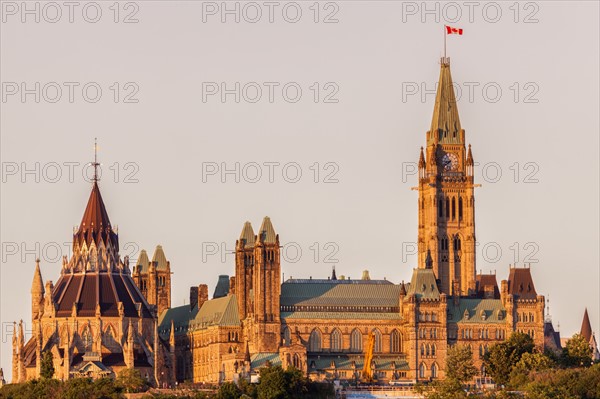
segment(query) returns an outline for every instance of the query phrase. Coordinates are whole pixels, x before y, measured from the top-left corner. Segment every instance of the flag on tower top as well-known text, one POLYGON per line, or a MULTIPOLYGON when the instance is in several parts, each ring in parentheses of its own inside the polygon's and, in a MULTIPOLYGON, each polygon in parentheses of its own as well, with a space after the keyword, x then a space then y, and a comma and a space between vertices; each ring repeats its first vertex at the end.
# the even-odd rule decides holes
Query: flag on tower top
POLYGON ((455 34, 462 35, 463 33, 463 29, 461 28, 455 28, 446 25, 446 33, 449 34, 455 34))

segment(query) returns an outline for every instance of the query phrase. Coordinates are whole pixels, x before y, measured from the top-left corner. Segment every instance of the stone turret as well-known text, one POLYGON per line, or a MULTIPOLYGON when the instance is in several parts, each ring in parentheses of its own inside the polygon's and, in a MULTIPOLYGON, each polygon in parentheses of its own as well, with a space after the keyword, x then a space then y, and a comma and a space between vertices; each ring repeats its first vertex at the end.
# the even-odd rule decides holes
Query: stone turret
POLYGON ((33 320, 39 319, 43 315, 44 309, 44 292, 43 280, 41 275, 40 266, 40 260, 37 258, 31 290, 31 295, 32 317, 33 320))

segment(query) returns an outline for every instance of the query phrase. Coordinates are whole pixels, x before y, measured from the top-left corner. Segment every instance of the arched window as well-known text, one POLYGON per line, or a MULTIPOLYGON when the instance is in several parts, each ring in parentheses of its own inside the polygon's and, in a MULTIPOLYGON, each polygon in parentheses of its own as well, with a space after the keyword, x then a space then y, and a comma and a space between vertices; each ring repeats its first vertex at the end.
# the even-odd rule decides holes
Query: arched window
POLYGON ((310 335, 309 342, 309 351, 312 352, 320 352, 322 347, 321 333, 318 329, 314 329, 311 333, 310 335))
POLYGON ((342 350, 342 336, 341 332, 337 329, 336 329, 331 333, 330 337, 331 345, 330 343, 330 348, 332 352, 338 352, 342 350))
POLYGON ((299 355, 297 353, 293 355, 293 367, 295 367, 297 369, 301 369, 301 363, 299 355))
POLYGON ((454 197, 452 199, 452 220, 455 220, 456 216, 456 201, 454 197))
POLYGON ((425 355, 425 344, 421 344, 421 356, 424 357, 425 355))
POLYGON ((402 347, 401 336, 399 332, 398 331, 394 329, 391 333, 390 338, 390 352, 393 353, 398 353, 402 351, 402 347))
POLYGON ((353 352, 361 352, 363 348, 363 342, 362 335, 358 329, 354 329, 351 334, 350 339, 350 351, 353 352))
POLYGON ((534 317, 533 313, 529 313, 529 322, 534 322, 534 317))
POLYGON ((85 351, 91 351, 93 342, 92 335, 89 328, 86 327, 82 333, 81 339, 84 347, 85 351))
POLYGON ((443 217, 443 202, 441 198, 438 202, 438 213, 439 217, 443 217))
POLYGON ((449 198, 446 198, 446 218, 449 218, 450 216, 450 202, 449 198))
POLYGON ((374 329, 373 332, 375 338, 374 347, 374 352, 379 353, 383 352, 382 351, 382 336, 381 332, 377 329, 374 329))
POLYGON ((283 331, 283 345, 285 346, 289 346, 291 343, 291 334, 290 329, 286 326, 283 331))
POLYGON ((461 249, 461 240, 459 236, 458 235, 454 237, 454 250, 456 251, 460 251, 461 249))
POLYGON ((433 344, 431 346, 431 356, 436 356, 436 346, 437 345, 433 344))
POLYGON ((437 378, 438 374, 438 367, 436 363, 433 363, 431 367, 431 378, 437 378))
POLYGON ((463 202, 462 197, 459 197, 458 204, 458 214, 459 220, 462 220, 463 216, 463 202))
POLYGON ((424 363, 421 363, 419 367, 419 378, 425 378, 425 370, 426 368, 424 363))
POLYGON ((426 356, 430 356, 431 354, 430 344, 427 344, 426 347, 426 356))

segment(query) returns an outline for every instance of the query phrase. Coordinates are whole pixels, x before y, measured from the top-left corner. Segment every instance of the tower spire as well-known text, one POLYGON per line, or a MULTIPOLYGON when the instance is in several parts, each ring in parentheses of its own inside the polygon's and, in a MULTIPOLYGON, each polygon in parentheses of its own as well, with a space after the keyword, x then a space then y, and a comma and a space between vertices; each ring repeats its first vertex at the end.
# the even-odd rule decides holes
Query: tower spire
POLYGON ((462 143, 461 132, 461 127, 455 94, 450 69, 450 63, 448 59, 442 59, 434 109, 428 140, 428 144, 435 142, 458 144, 462 143))
POLYGON ((95 138, 94 145, 94 161, 92 164, 94 168, 94 173, 93 180, 94 184, 97 184, 98 178, 98 166, 100 165, 97 161, 97 138, 95 138))

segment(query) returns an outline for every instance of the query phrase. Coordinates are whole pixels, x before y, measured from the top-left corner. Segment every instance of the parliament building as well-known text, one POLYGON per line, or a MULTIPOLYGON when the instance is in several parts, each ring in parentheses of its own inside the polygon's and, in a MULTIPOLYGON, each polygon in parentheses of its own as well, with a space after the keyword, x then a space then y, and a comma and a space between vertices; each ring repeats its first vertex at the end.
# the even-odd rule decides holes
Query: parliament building
POLYGON ((235 247, 235 269, 232 277, 221 275, 211 299, 205 283, 190 288, 188 305, 171 307, 171 279, 174 271, 161 246, 156 247, 151 260, 143 250, 134 265, 120 258, 118 236, 111 226, 96 178, 81 224, 73 236, 73 253, 70 259, 64 258, 59 280, 43 282, 39 262, 35 268, 31 294, 33 336, 25 341, 22 322, 15 326, 13 345, 13 383, 39 377, 42 352, 52 351, 57 378, 113 376, 125 368, 137 368, 153 385, 172 386, 177 382, 216 383, 250 377, 266 365, 294 366, 314 380, 360 380, 367 340, 374 335, 373 368, 376 381, 427 381, 444 378, 447 347, 458 344, 470 346, 482 378, 486 375, 482 358, 491 346, 508 338, 516 330, 530 335, 539 348, 560 349, 560 338, 545 317, 545 298, 537 292, 529 268, 509 267, 506 279, 498 280, 496 274, 476 274, 476 257, 474 157, 459 117, 448 58, 442 58, 433 117, 418 160, 418 260, 410 281, 397 284, 391 281, 371 279, 367 272, 357 280, 330 275, 322 279, 288 279, 282 282, 280 239, 270 219, 266 216, 256 231, 249 221, 244 224, 235 247))

